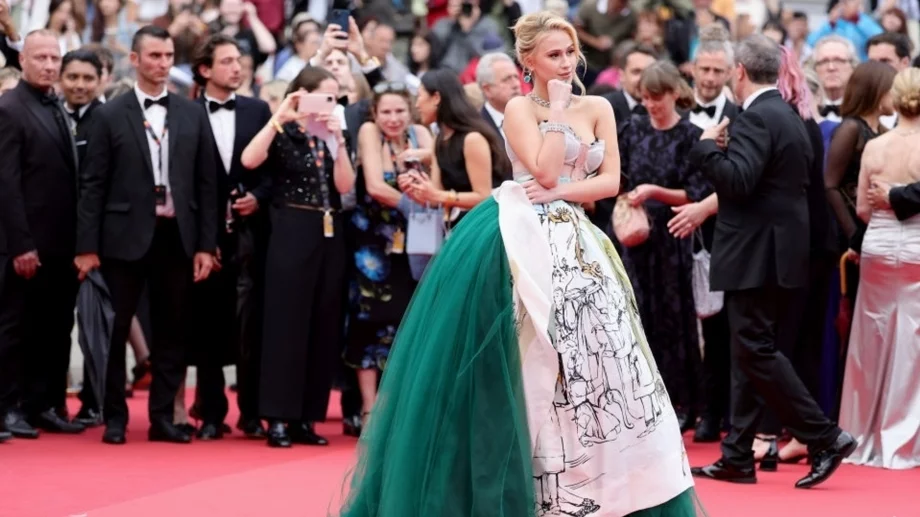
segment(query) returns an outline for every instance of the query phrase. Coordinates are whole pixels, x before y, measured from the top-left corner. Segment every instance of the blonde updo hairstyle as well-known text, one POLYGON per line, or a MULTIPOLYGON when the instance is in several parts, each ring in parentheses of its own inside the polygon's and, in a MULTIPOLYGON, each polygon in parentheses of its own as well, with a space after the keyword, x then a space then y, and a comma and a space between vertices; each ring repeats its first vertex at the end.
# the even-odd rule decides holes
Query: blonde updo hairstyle
POLYGON ((912 119, 920 116, 920 69, 911 67, 898 73, 894 80, 891 93, 895 107, 900 114, 906 118, 912 119))
MULTIPOLYGON (((515 49, 518 62, 526 69, 526 60, 535 50, 545 35, 551 31, 563 31, 570 37, 575 47, 577 58, 577 64, 585 65, 586 61, 581 49, 578 37, 574 26, 565 19, 553 12, 544 10, 539 12, 529 14, 521 17, 513 28, 516 41, 515 49)), ((586 89, 577 74, 573 73, 573 81, 584 93, 586 89)))

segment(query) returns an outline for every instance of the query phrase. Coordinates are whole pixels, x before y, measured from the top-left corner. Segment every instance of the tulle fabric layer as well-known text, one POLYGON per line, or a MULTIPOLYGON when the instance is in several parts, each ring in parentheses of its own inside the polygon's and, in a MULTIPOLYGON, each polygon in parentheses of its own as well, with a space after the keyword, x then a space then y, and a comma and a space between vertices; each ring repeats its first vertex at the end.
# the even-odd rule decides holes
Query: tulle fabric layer
POLYGON ((534 491, 528 430, 512 298, 512 280, 499 229, 497 203, 490 198, 466 215, 426 272, 398 332, 370 421, 359 443, 359 457, 341 515, 345 517, 404 517, 427 516, 450 517, 520 517, 534 515, 534 491))

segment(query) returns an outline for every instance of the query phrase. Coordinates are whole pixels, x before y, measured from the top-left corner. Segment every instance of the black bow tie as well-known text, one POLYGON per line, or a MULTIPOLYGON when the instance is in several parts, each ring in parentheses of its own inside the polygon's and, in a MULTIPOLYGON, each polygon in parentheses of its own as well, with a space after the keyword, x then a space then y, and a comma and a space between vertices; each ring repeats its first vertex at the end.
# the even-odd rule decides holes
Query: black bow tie
POLYGON ((222 109, 226 109, 231 111, 235 110, 236 103, 235 99, 231 99, 223 103, 219 103, 213 100, 208 102, 209 112, 214 113, 222 109))
POLYGON ((44 95, 41 99, 42 104, 47 105, 53 105, 58 103, 58 99, 57 95, 52 92, 44 95))
POLYGON ((836 114, 834 115, 840 116, 840 105, 824 105, 819 108, 819 112, 822 117, 827 117, 831 113, 836 114))
POLYGON ((81 111, 79 108, 74 111, 69 111, 65 109, 65 111, 75 123, 79 123, 82 116, 80 112, 81 111))
POLYGON ((697 105, 691 110, 696 114, 699 114, 705 112, 709 118, 715 118, 717 109, 716 105, 707 106, 709 107, 704 107, 697 105))
POLYGON ((144 101, 144 111, 155 105, 159 105, 165 108, 168 108, 168 96, 164 96, 158 99, 154 99, 146 98, 144 101))

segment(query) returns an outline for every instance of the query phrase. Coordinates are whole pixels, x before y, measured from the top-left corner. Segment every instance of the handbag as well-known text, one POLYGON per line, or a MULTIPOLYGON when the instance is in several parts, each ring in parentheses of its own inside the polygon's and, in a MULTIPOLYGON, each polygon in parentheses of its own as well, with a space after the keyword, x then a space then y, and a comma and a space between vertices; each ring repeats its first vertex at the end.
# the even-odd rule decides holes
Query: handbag
POLYGON ((627 196, 621 196, 617 198, 612 217, 612 224, 614 231, 616 237, 621 244, 627 247, 633 247, 644 243, 648 238, 650 231, 650 223, 648 213, 643 205, 634 206, 629 203, 627 196))
POLYGON ((435 255, 442 245, 444 238, 444 232, 443 214, 440 208, 422 207, 414 205, 408 215, 406 253, 413 255, 435 255))
POLYGON ((724 293, 720 291, 711 291, 710 282, 710 268, 711 256, 709 251, 704 246, 701 232, 698 228, 694 233, 693 241, 699 243, 700 250, 692 254, 692 285, 696 312, 699 318, 703 319, 713 316, 722 310, 724 303, 724 293))

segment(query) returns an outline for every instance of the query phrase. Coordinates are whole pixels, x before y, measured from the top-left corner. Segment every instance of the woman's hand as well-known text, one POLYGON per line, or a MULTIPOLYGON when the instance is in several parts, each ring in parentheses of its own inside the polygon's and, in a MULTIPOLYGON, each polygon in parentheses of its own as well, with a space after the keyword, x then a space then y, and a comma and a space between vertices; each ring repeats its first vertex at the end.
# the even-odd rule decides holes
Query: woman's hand
POLYGON ((551 109, 565 109, 570 103, 572 95, 572 85, 557 79, 553 79, 548 82, 548 91, 549 101, 551 109))
POLYGON ((649 199, 653 199, 655 191, 657 187, 649 184, 643 184, 638 186, 628 194, 628 201, 633 206, 637 206, 642 204, 649 199))
POLYGON ((361 61, 362 57, 367 55, 364 41, 357 23, 352 17, 349 17, 349 26, 347 29, 347 43, 346 48, 348 52, 361 61))
POLYGON ((397 184, 400 190, 405 193, 409 194, 411 190, 414 183, 412 177, 408 174, 403 173, 397 175, 397 184))
POLYGON ((425 164, 430 164, 432 156, 431 149, 414 148, 410 148, 401 152, 397 157, 397 161, 404 163, 407 161, 416 161, 425 164))
POLYGON ((707 209, 702 203, 698 202, 672 207, 672 209, 676 214, 672 219, 668 221, 668 230, 674 237, 681 238, 685 238, 689 236, 709 217, 709 213, 707 209))
POLYGON ((858 266, 860 262, 860 255, 856 251, 852 249, 848 249, 845 255, 846 261, 850 262, 858 266))
POLYGON ((342 128, 341 120, 333 114, 319 114, 315 116, 315 120, 320 123, 324 123, 329 132, 335 137, 337 142, 340 146, 345 144, 345 140, 342 128))
POLYGON ((529 199, 533 204, 547 204, 560 199, 558 187, 547 189, 535 180, 530 180, 522 184, 529 199))
POLYGON ((423 172, 412 170, 404 174, 410 178, 412 183, 407 192, 411 198, 420 203, 425 204, 437 204, 441 201, 439 198, 440 191, 435 186, 427 175, 423 172))
POLYGON ((307 92, 300 90, 287 95, 280 105, 278 110, 274 117, 279 124, 283 125, 293 121, 297 121, 305 119, 308 115, 297 111, 299 99, 307 92))

